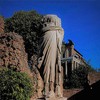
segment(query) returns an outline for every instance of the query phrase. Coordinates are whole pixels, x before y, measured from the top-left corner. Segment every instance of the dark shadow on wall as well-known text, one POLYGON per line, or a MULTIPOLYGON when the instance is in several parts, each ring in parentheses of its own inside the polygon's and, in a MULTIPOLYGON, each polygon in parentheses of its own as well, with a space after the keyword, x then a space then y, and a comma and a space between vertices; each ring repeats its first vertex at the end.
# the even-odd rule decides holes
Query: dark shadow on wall
POLYGON ((88 100, 86 99, 91 100, 100 100, 100 80, 90 86, 88 85, 87 84, 83 90, 79 92, 67 99, 68 100, 88 100))

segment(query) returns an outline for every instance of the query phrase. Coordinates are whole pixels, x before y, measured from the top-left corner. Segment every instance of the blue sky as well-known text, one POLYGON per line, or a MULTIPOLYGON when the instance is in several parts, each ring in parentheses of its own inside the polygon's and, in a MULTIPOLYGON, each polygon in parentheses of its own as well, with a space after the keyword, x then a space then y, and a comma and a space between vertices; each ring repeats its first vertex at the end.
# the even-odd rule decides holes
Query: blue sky
POLYGON ((64 35, 64 41, 67 42, 68 42, 68 39, 70 39, 74 42, 75 46, 75 47, 83 56, 87 61, 90 60, 90 64, 95 68, 100 68, 100 1, 98 0, 0 0, 0 15, 3 15, 5 18, 10 17, 16 12, 22 10, 26 11, 35 10, 39 13, 42 14, 55 14, 59 16, 61 18, 62 22, 62 27, 63 27, 65 32, 64 35))

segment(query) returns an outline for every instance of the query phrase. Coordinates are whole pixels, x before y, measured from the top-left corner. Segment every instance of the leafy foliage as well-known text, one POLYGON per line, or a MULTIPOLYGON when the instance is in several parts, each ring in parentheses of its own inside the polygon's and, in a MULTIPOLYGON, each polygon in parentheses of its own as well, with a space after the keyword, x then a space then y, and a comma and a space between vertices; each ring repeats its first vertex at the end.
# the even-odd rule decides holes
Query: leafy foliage
POLYGON ((83 65, 80 66, 76 69, 73 70, 69 80, 67 83, 67 87, 70 88, 80 88, 85 87, 88 83, 88 77, 87 79, 88 71, 88 67, 82 66, 83 65))
POLYGON ((0 100, 29 100, 32 95, 33 88, 32 87, 32 83, 30 79, 27 75, 27 74, 19 72, 15 72, 11 70, 5 69, 7 70, 2 69, 4 70, 0 70, 0 100))
POLYGON ((38 36, 40 32, 40 21, 42 17, 42 15, 38 14, 36 11, 32 10, 33 11, 24 12, 26 11, 21 11, 17 12, 10 18, 5 19, 5 32, 13 32, 13 31, 17 33, 22 36, 25 42, 26 53, 27 52, 28 54, 29 59, 35 52, 35 54, 39 51, 37 50, 38 48, 38 36))
POLYGON ((100 68, 99 69, 98 67, 97 72, 100 72, 100 68))
POLYGON ((88 72, 96 72, 96 71, 93 67, 92 65, 91 67, 90 61, 91 60, 87 61, 87 65, 86 65, 88 69, 88 72))

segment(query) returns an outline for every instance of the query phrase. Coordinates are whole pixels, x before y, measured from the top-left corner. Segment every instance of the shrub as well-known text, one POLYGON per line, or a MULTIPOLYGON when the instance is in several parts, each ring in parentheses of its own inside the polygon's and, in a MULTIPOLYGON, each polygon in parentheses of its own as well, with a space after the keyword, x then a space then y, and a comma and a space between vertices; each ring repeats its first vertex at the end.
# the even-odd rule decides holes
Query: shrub
POLYGON ((29 100, 32 95, 33 92, 31 91, 33 91, 31 79, 28 77, 26 73, 16 72, 15 72, 11 70, 5 69, 7 70, 2 69, 4 70, 0 70, 0 100, 29 100))
POLYGON ((13 32, 17 33, 22 36, 25 42, 25 47, 26 51, 28 54, 28 59, 30 59, 33 54, 37 54, 38 52, 38 36, 40 33, 40 29, 39 31, 40 27, 40 21, 42 17, 42 15, 37 12, 33 10, 31 11, 21 11, 15 12, 13 16, 10 18, 5 19, 5 32, 13 32))
POLYGON ((68 83, 69 83, 68 88, 84 88, 88 83, 88 77, 87 79, 88 71, 88 67, 82 66, 83 65, 80 66, 76 69, 73 70, 69 80, 68 83))

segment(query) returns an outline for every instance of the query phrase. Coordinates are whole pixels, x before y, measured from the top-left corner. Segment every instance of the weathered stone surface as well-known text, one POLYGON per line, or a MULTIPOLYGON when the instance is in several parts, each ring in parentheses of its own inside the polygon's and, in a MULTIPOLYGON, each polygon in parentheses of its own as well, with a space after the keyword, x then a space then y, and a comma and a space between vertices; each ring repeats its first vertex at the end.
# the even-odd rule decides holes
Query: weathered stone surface
POLYGON ((45 98, 45 100, 67 100, 67 98, 63 97, 59 98, 45 98))
POLYGON ((23 38, 16 33, 4 33, 0 34, 0 67, 4 68, 6 67, 17 71, 26 72, 30 75, 31 75, 30 72, 29 68, 28 67, 27 55, 25 51, 23 38))
POLYGON ((89 85, 91 85, 95 83, 100 80, 100 72, 90 72, 88 75, 89 85))
POLYGON ((0 15, 0 33, 4 33, 4 21, 2 17, 0 15))
POLYGON ((41 52, 40 50, 39 60, 38 69, 40 73, 40 75, 44 85, 43 91, 43 95, 46 97, 50 97, 49 98, 53 96, 54 97, 63 97, 63 93, 61 87, 62 89, 62 78, 63 80, 62 76, 61 55, 61 48, 64 32, 61 26, 61 21, 59 17, 55 15, 47 15, 43 17, 42 22, 42 30, 40 31, 42 31, 41 35, 42 33, 40 40, 40 48, 41 52))
POLYGON ((53 97, 49 98, 45 98, 33 99, 31 100, 67 100, 67 98, 65 97, 57 98, 59 97, 56 98, 53 97))
POLYGON ((77 88, 73 89, 75 88, 71 89, 64 89, 63 92, 63 96, 69 98, 74 95, 78 93, 84 89, 77 88))

